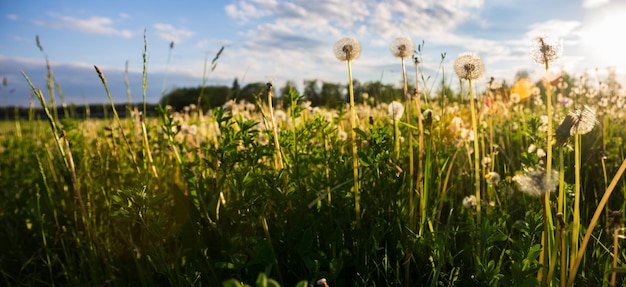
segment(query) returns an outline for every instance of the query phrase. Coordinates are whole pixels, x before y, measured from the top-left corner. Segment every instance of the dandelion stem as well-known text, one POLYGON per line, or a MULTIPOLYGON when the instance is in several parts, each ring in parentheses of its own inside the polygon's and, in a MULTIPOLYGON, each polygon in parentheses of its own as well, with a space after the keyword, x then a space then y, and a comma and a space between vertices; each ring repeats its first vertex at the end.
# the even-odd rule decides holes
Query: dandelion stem
POLYGON ((351 64, 351 60, 347 60, 348 70, 349 95, 350 99, 351 119, 351 134, 352 144, 353 166, 354 187, 355 207, 356 223, 360 225, 360 204, 359 183, 358 179, 359 175, 358 170, 358 157, 356 131, 357 126, 354 96, 352 79, 351 64))
MULTIPOLYGON (((421 210, 421 227, 424 224, 426 215, 426 207, 428 203, 427 200, 428 196, 427 191, 427 185, 422 183, 423 168, 424 146, 424 131, 422 115, 421 108, 421 102, 419 90, 419 83, 418 79, 419 69, 419 61, 415 59, 415 64, 416 82, 414 95, 416 103, 417 114, 418 120, 418 127, 419 131, 418 140, 419 145, 418 156, 418 167, 417 172, 416 185, 421 196, 420 204, 421 210)), ((420 231, 421 234, 421 228, 420 231)))
MULTIPOLYGON (((574 136, 574 140, 575 166, 574 164, 575 172, 574 201, 574 209, 573 214, 571 252, 570 258, 576 258, 577 256, 579 240, 580 224, 580 163, 581 158, 580 153, 580 141, 581 137, 578 133, 574 136)), ((574 264, 573 260, 571 264, 574 264)), ((570 268, 574 266, 572 265, 570 268)))
POLYGON ((282 156, 280 149, 278 134, 278 128, 275 121, 273 110, 273 97, 272 84, 267 82, 268 105, 269 106, 270 120, 272 125, 272 129, 274 141, 276 158, 275 156, 275 167, 277 170, 281 170, 284 168, 282 156))
POLYGON ((478 138, 478 128, 477 117, 475 103, 475 97, 474 97, 472 81, 473 80, 469 79, 470 107, 472 126, 474 137, 474 178, 475 182, 474 184, 475 188, 477 225, 480 226, 481 222, 481 194, 480 183, 481 179, 480 174, 481 170, 480 163, 480 154, 478 138))
POLYGON ((576 274, 582 260, 583 252, 587 245, 589 241, 594 229, 598 222, 600 216, 613 191, 617 185, 623 174, 626 169, 626 157, 621 165, 604 194, 599 204, 596 209, 588 227, 585 235, 580 246, 576 257, 570 269, 567 284, 567 286, 573 287, 576 274))

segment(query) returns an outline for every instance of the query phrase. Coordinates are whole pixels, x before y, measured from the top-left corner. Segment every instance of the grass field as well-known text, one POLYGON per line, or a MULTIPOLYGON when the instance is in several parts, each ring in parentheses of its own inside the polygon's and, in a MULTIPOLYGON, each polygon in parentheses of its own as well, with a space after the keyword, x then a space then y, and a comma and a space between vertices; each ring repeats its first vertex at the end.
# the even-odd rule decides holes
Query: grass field
MULTIPOLYGON (((33 86, 33 92, 49 116, 0 122, 0 278, 5 286, 241 286, 245 283, 260 286, 325 286, 317 280, 324 278, 329 286, 567 286, 625 286, 622 213, 625 209, 626 183, 620 181, 625 167, 626 93, 611 77, 597 84, 583 77, 554 77, 509 90, 497 85, 472 85, 480 59, 460 57, 455 67, 465 86, 458 98, 442 98, 430 91, 404 91, 395 103, 368 102, 335 110, 309 106, 303 96, 292 90, 282 98, 288 108, 273 107, 263 100, 255 104, 233 102, 223 108, 200 110, 193 104, 179 112, 161 106, 156 117, 143 119, 141 106, 131 107, 133 117, 119 118, 116 112, 103 119, 61 119, 63 108, 50 105, 50 95, 33 86)), ((342 61, 356 60, 351 42, 341 42, 342 61)), ((551 52, 544 45, 537 63, 549 65, 551 52)), ((272 90, 259 91, 260 97, 272 98, 272 90)), ((403 63, 411 54, 396 53, 403 63)))

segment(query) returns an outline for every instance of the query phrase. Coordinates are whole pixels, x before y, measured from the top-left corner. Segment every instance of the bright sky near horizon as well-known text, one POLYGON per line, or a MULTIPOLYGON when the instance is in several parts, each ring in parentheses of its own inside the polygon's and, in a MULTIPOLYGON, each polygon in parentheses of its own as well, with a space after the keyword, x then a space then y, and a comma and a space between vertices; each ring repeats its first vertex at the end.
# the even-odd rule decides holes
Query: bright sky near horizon
MULTIPOLYGON (((141 76, 144 29, 148 40, 148 102, 158 102, 164 85, 168 91, 176 87, 199 86, 202 81, 205 57, 210 61, 223 45, 224 49, 215 71, 208 73, 207 84, 230 84, 237 77, 241 84, 272 81, 278 87, 290 80, 301 86, 303 80, 314 79, 343 83, 347 81, 346 64, 336 60, 332 50, 335 41, 345 36, 354 36, 361 42, 362 56, 353 63, 353 76, 360 81, 381 80, 387 83, 399 83, 401 79, 400 61, 390 53, 390 44, 397 36, 409 36, 417 45, 425 41, 421 56, 426 77, 440 77, 441 53, 447 53, 442 65, 448 78, 456 55, 467 51, 477 53, 485 63, 486 73, 484 83, 490 77, 511 82, 518 70, 528 71, 535 80, 541 76, 543 67, 533 62, 529 54, 532 39, 542 33, 563 40, 563 57, 552 67, 574 74, 614 67, 619 73, 626 70, 626 41, 620 34, 626 27, 626 1, 608 0, 529 0, 525 1, 505 0, 279 0, 99 1, 0 0, 0 78, 7 78, 6 85, 0 86, 0 106, 13 105, 28 106, 30 90, 21 74, 23 70, 40 89, 45 90, 45 59, 34 41, 38 34, 45 53, 51 61, 54 74, 68 102, 79 104, 108 102, 108 98, 92 66, 96 65, 104 71, 115 102, 127 102, 127 96, 123 76, 125 61, 129 62, 130 82, 133 102, 142 102, 141 76), (175 42, 168 65, 169 44, 175 42)), ((459 84, 454 77, 453 86, 459 84)))

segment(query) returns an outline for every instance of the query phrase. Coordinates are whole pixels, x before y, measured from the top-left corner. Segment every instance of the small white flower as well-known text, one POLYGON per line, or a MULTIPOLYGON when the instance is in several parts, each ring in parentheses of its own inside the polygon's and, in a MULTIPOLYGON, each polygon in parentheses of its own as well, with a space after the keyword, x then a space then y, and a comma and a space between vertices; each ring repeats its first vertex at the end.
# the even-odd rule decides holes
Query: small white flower
POLYGON ((389 104, 388 109, 388 113, 391 118, 396 121, 401 119, 403 115, 404 110, 404 106, 399 102, 395 101, 393 101, 389 104))
POLYGON ((546 153, 542 148, 538 148, 536 152, 537 152, 537 156, 538 158, 542 158, 546 157, 546 153))
POLYGON ((464 198, 462 203, 465 208, 472 208, 476 207, 477 202, 476 199, 475 195, 469 195, 471 196, 467 196, 464 198))

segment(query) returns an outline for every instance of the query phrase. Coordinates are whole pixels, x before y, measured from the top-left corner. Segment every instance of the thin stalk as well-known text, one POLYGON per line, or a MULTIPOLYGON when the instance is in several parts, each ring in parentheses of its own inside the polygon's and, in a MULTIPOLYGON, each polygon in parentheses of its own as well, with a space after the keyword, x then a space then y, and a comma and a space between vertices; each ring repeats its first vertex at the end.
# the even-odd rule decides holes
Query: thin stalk
POLYGON ((617 264, 619 253, 619 243, 618 245, 619 238, 619 234, 620 226, 614 226, 613 235, 613 255, 612 268, 613 270, 611 275, 610 284, 612 287, 616 286, 616 272, 617 264))
MULTIPOLYGON (((418 154, 418 163, 416 181, 416 185, 417 189, 421 196, 420 204, 421 212, 421 219, 420 226, 423 226, 426 218, 426 208, 428 205, 428 191, 426 183, 422 183, 422 176, 424 172, 423 164, 424 152, 425 149, 424 144, 424 129, 421 108, 421 99, 419 89, 419 83, 418 79, 419 71, 419 62, 416 58, 415 63, 415 73, 416 77, 415 90, 414 97, 415 97, 418 121, 418 127, 419 131, 418 140, 419 145, 418 154)), ((412 145, 411 150, 412 152, 412 145)), ((420 232, 421 234, 421 227, 420 232)))
POLYGON ((69 170, 69 164, 66 155, 65 150, 61 142, 59 135, 59 130, 56 124, 56 120, 55 119, 48 108, 48 106, 45 101, 43 94, 39 88, 38 90, 22 70, 22 75, 30 86, 33 92, 40 102, 45 114, 56 142, 59 151, 64 162, 65 167, 69 170))
MULTIPOLYGON (((106 93, 112 108, 114 114, 114 118, 119 128, 129 153, 139 175, 141 172, 134 153, 126 135, 112 98, 108 88, 107 82, 105 77, 101 70, 97 66, 93 65, 96 71, 103 84, 106 93)), ((107 109, 102 109, 105 110, 107 109)))
MULTIPOLYGON (((575 175, 574 198, 574 204, 573 219, 572 228, 571 251, 570 258, 576 258, 578 250, 580 226, 580 170, 581 166, 580 143, 581 137, 578 133, 574 137, 575 166, 575 175)), ((572 260, 571 264, 575 264, 572 260)), ((572 265, 569 267, 571 268, 574 266, 572 265)))
POLYGON ((480 185, 481 179, 480 174, 481 170, 480 161, 480 152, 478 138, 479 137, 478 130, 477 116, 476 112, 475 103, 475 99, 473 91, 472 81, 470 78, 469 82, 470 104, 470 109, 472 125, 474 136, 473 147, 474 145, 474 181, 476 202, 477 202, 476 206, 477 226, 481 226, 481 190, 480 185))
MULTIPOLYGON (((553 143, 552 134, 553 127, 552 106, 552 94, 550 81, 546 79, 547 116, 546 149, 546 176, 545 180, 549 182, 551 181, 552 171, 552 147, 553 143)), ((549 232, 553 227, 551 224, 551 212, 549 202, 550 204, 550 192, 546 191, 543 196, 543 200, 545 208, 544 219, 544 236, 550 237, 552 238, 546 238, 545 245, 542 244, 542 249, 540 255, 540 264, 546 266, 545 258, 546 246, 548 246, 547 254, 551 256, 550 248, 553 244, 550 239, 553 239, 553 235, 549 232)), ((539 269, 537 277, 540 282, 542 281, 543 273, 545 271, 545 267, 539 269)), ((545 60, 545 72, 548 73, 549 67, 549 61, 545 60)))
POLYGON ((268 102, 269 109, 270 119, 272 125, 272 129, 274 141, 275 151, 275 168, 278 170, 282 170, 284 167, 284 165, 280 148, 278 133, 278 128, 275 121, 273 110, 273 102, 272 104, 273 99, 272 84, 268 82, 267 86, 268 102))
POLYGON ((417 213, 415 211, 416 192, 419 192, 419 188, 414 189, 413 181, 414 171, 414 161, 412 128, 411 128, 411 98, 408 92, 408 88, 404 56, 401 59, 402 74, 403 84, 403 95, 405 99, 405 103, 406 123, 409 127, 407 130, 408 134, 409 158, 409 187, 410 223, 410 227, 413 231, 415 229, 417 213))
POLYGON ((130 123, 134 122, 130 116, 132 109, 131 89, 130 88, 128 73, 129 63, 128 59, 125 63, 124 80, 125 85, 126 89, 128 103, 126 108, 127 116, 129 123, 130 123))
MULTIPOLYGON (((272 241, 268 226, 266 217, 262 215, 261 220, 263 228, 266 238, 272 249, 272 252, 276 253, 275 252, 272 241)), ((275 256, 274 260, 274 264, 281 284, 284 284, 283 276, 282 275, 278 261, 277 256, 275 256)))
POLYGON ((348 70, 349 95, 350 99, 351 121, 351 130, 353 166, 353 172, 354 184, 353 189, 355 200, 355 212, 357 225, 360 225, 360 199, 359 188, 358 155, 357 144, 356 131, 357 125, 356 114, 352 79, 351 64, 351 60, 347 60, 348 70))
POLYGON ((354 105, 354 90, 352 86, 352 61, 347 59, 348 65, 348 90, 350 94, 350 124, 351 128, 350 134, 352 141, 352 173, 354 177, 354 212, 356 216, 356 221, 357 225, 361 225, 361 197, 359 193, 359 157, 357 149, 356 129, 358 128, 356 120, 356 108, 354 105))
POLYGON ((147 158, 153 173, 154 177, 158 180, 159 176, 155 165, 153 159, 148 139, 147 132, 144 115, 140 115, 140 119, 142 131, 143 139, 144 146, 147 158))
POLYGON ((147 89, 147 49, 148 45, 146 33, 146 30, 144 30, 144 47, 142 55, 143 59, 142 79, 143 103, 143 115, 147 117, 147 95, 146 97, 147 89))
POLYGON ((586 233, 580 246, 576 257, 570 269, 567 284, 567 286, 573 287, 576 274, 582 260, 583 254, 584 256, 584 251, 589 241, 595 227, 596 226, 604 208, 617 184, 621 178, 623 174, 626 169, 626 158, 625 158, 617 172, 613 178, 609 186, 605 192, 599 204, 596 209, 588 227, 586 233))
POLYGON ((560 251, 561 267, 560 265, 561 271, 560 278, 561 286, 564 287, 566 283, 566 264, 568 257, 568 253, 565 249, 565 241, 566 239, 563 232, 565 227, 564 218, 567 218, 565 208, 567 199, 565 195, 565 178, 564 155, 564 151, 562 146, 559 150, 559 192, 557 202, 557 215, 561 213, 561 219, 559 219, 564 221, 559 223, 559 228, 556 241, 560 246, 560 251))

